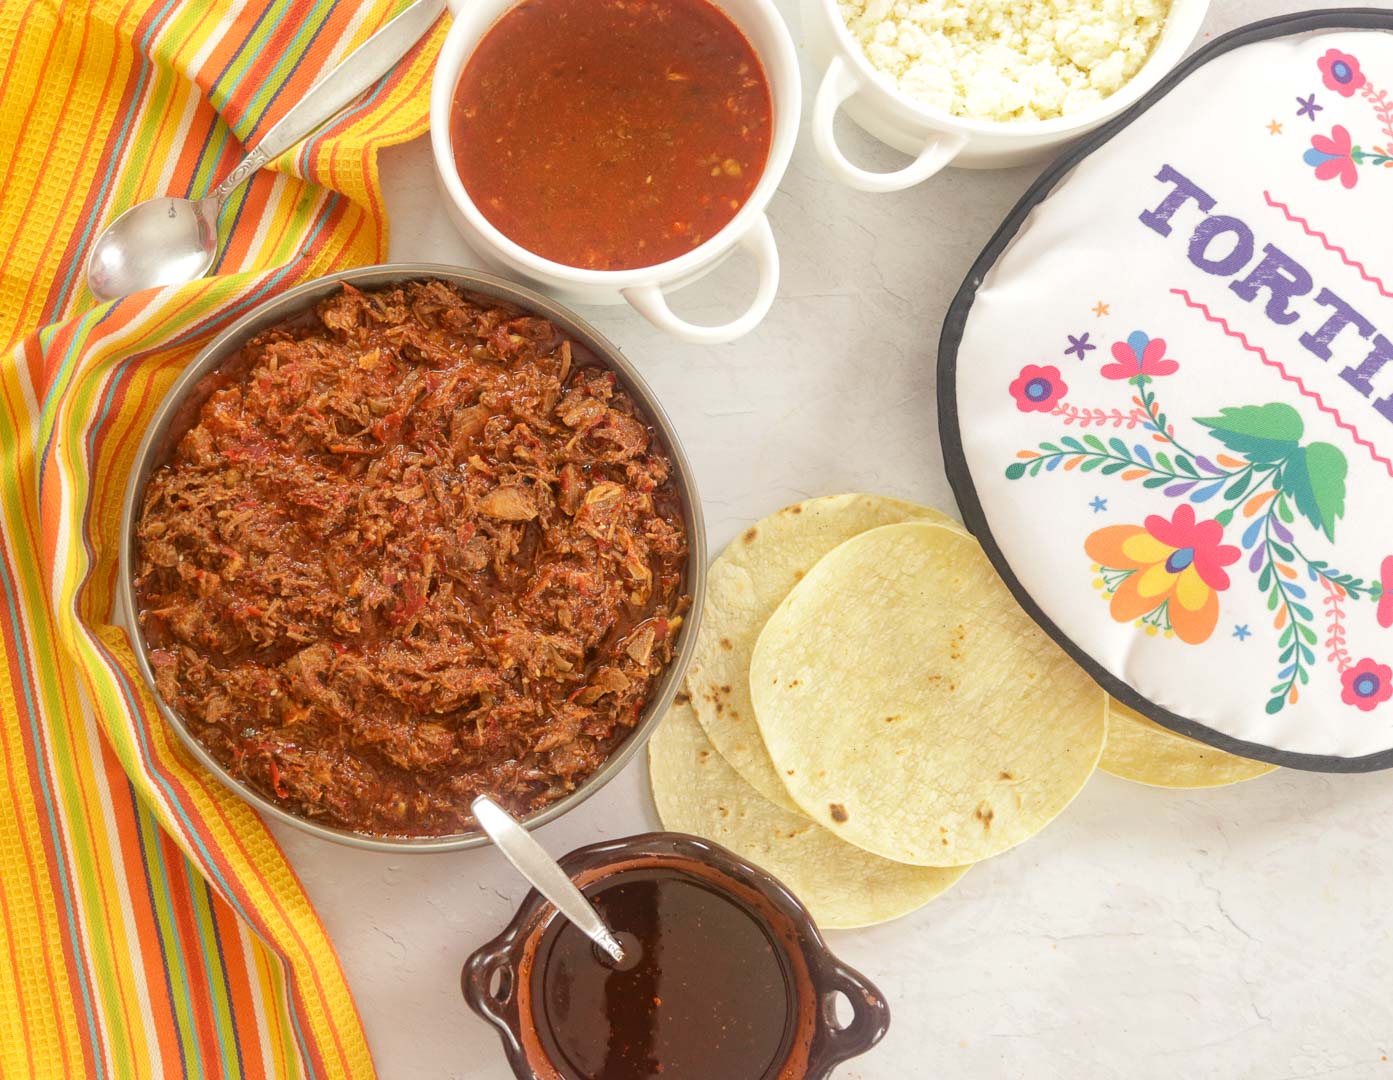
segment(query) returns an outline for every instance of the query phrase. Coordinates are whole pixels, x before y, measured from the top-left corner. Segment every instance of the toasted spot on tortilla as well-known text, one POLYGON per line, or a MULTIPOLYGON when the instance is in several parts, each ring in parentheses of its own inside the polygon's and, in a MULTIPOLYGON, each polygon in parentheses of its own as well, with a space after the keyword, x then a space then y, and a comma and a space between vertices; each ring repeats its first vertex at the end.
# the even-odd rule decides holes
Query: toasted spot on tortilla
POLYGON ((649 742, 649 767, 653 796, 663 828, 707 837, 770 871, 798 894, 823 928, 849 928, 883 922, 908 913, 944 892, 966 871, 966 866, 943 869, 913 866, 871 855, 804 817, 767 801, 739 776, 707 738, 689 707, 671 709, 649 742), (708 754, 705 766, 697 768, 702 750, 708 754))
POLYGON ((704 616, 687 681, 700 722, 722 756, 765 797, 787 811, 796 812, 797 805, 785 789, 782 772, 771 762, 762 742, 750 699, 750 656, 765 622, 792 588, 829 552, 846 539, 885 524, 915 519, 932 520, 959 527, 939 511, 888 497, 856 493, 815 498, 787 507, 752 524, 747 530, 758 534, 751 542, 742 542, 742 532, 710 566, 704 616), (732 693, 721 698, 727 706, 718 712, 715 689, 727 683, 732 693))
POLYGON ((1045 828, 1083 788, 1101 753, 1106 733, 1105 696, 1099 687, 1028 618, 997 575, 979 544, 958 529, 922 520, 882 525, 850 537, 821 558, 767 619, 753 650, 749 680, 755 719, 788 795, 806 815, 864 849, 895 860, 931 866, 961 865, 1003 852, 1045 828), (947 844, 933 842, 931 828, 948 823, 947 844), (833 805, 858 810, 844 821, 830 815, 833 805), (1002 795, 1003 771, 1011 772, 1010 799, 1002 795), (930 681, 925 672, 944 673, 940 682, 930 681))

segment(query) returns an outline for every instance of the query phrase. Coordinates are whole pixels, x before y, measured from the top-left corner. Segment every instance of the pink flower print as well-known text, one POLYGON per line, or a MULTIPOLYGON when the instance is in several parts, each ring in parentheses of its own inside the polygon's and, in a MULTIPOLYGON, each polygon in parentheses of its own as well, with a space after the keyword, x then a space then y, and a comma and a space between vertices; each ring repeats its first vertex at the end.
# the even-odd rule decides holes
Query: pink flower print
POLYGON ((1367 82, 1356 57, 1332 48, 1325 53, 1317 62, 1327 88, 1347 98, 1351 97, 1367 82))
POLYGON ((1314 167, 1317 179, 1323 180, 1338 179, 1346 189, 1354 188, 1358 179, 1357 166, 1353 156, 1352 138, 1348 130, 1340 125, 1335 125, 1329 137, 1318 135, 1311 137, 1311 147, 1303 154, 1303 161, 1314 167))
POLYGON ((1015 400, 1018 409, 1023 412, 1050 412, 1067 392, 1068 386, 1062 379, 1058 368, 1054 366, 1024 365, 1018 376, 1009 386, 1009 391, 1015 400))
POLYGON ((1379 664, 1371 658, 1365 658, 1342 673, 1342 701, 1365 712, 1372 711, 1375 707, 1393 696, 1393 670, 1387 665, 1379 664))
POLYGON ((1151 338, 1142 331, 1134 331, 1123 341, 1115 342, 1111 349, 1115 362, 1105 365, 1100 372, 1106 378, 1117 380, 1128 380, 1140 377, 1155 377, 1169 375, 1178 370, 1179 365, 1177 361, 1165 358, 1166 342, 1161 338, 1151 338))

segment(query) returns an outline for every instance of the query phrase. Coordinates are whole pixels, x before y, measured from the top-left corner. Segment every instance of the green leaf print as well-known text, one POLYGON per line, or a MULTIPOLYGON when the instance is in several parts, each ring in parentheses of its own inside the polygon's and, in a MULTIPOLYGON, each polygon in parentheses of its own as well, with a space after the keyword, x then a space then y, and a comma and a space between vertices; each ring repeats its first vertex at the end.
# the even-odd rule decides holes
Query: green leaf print
POLYGON ((1304 425, 1296 408, 1280 403, 1270 403, 1265 405, 1222 408, 1219 416, 1196 418, 1196 422, 1211 429, 1211 434, 1228 448, 1257 464, 1274 464, 1282 461, 1298 448, 1304 425))
POLYGON ((1322 442, 1314 442, 1292 454, 1283 467, 1282 475, 1284 488, 1291 496, 1299 512, 1333 541, 1337 520, 1343 516, 1348 465, 1344 454, 1333 445, 1322 442))

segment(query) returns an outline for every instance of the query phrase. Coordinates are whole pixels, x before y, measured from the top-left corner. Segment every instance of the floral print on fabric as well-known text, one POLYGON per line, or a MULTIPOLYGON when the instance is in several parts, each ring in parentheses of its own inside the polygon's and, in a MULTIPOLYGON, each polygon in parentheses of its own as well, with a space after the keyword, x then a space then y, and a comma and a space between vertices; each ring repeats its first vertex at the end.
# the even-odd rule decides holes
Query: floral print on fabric
POLYGON ((1367 81, 1356 58, 1351 55, 1332 48, 1325 53, 1317 62, 1325 87, 1347 98, 1352 97, 1367 81))
MULTIPOLYGON (((1355 662, 1346 648, 1347 603, 1375 603, 1380 627, 1393 627, 1393 554, 1384 560, 1377 574, 1360 575, 1335 568, 1330 558, 1318 557, 1320 544, 1332 544, 1345 510, 1347 458, 1335 444, 1306 438, 1305 422, 1295 407, 1279 402, 1222 407, 1216 415, 1190 419, 1210 443, 1182 434, 1159 400, 1155 381, 1178 372, 1183 362, 1166 356, 1166 341, 1137 329, 1113 344, 1099 375, 1134 388, 1126 408, 1074 404, 1059 393, 1037 391, 1035 398, 1050 405, 1030 408, 1082 429, 1020 450, 1004 472, 1009 481, 1055 473, 1096 474, 1182 502, 1171 511, 1092 531, 1083 542, 1097 588, 1108 601, 1113 619, 1194 647, 1210 640, 1219 620, 1223 596, 1233 585, 1230 567, 1245 570, 1270 615, 1275 674, 1264 706, 1270 715, 1296 703, 1319 662, 1335 667, 1347 702, 1369 710, 1393 696, 1393 688, 1373 660, 1355 662)), ((1033 368, 1027 367, 1010 387, 1019 404, 1033 368)))
POLYGON ((1021 370, 1016 380, 1011 383, 1008 389, 1021 412, 1050 412, 1069 390, 1057 367, 1049 366, 1025 365, 1021 370))
MULTIPOLYGON (((1393 169, 1393 101, 1388 92, 1371 85, 1356 56, 1332 48, 1316 61, 1325 88, 1347 99, 1360 98, 1372 111, 1378 126, 1378 133, 1366 132, 1370 136, 1368 142, 1358 141, 1349 128, 1342 124, 1335 124, 1328 134, 1315 134, 1301 157, 1314 170, 1315 179, 1323 181, 1336 180, 1347 190, 1357 187, 1363 167, 1393 169)), ((1311 96, 1309 114, 1314 121, 1317 109, 1311 96)))
POLYGON ((1144 526, 1126 525, 1105 527, 1092 533, 1085 542, 1085 550, 1094 561, 1114 619, 1146 627, 1150 633, 1171 631, 1183 641, 1195 645, 1208 639, 1218 622, 1220 593, 1231 585, 1225 567, 1239 561, 1239 547, 1223 544, 1223 527, 1215 520, 1197 521, 1193 506, 1181 504, 1169 519, 1157 514, 1146 517, 1144 526))
POLYGON ((1393 670, 1387 665, 1380 664, 1369 658, 1365 658, 1342 674, 1342 701, 1366 712, 1372 711, 1375 707, 1393 696, 1393 670))
POLYGON ((1302 159, 1315 169, 1316 178, 1322 180, 1337 179, 1346 188, 1354 188, 1358 179, 1357 164, 1353 157, 1352 137, 1346 127, 1336 124, 1328 136, 1316 135, 1311 138, 1311 148, 1305 151, 1302 159))
POLYGON ((1166 342, 1160 338, 1151 338, 1142 331, 1134 331, 1123 341, 1115 342, 1110 350, 1115 361, 1104 366, 1099 373, 1106 378, 1116 380, 1130 380, 1139 376, 1154 377, 1170 375, 1178 370, 1179 364, 1174 360, 1165 358, 1166 342))

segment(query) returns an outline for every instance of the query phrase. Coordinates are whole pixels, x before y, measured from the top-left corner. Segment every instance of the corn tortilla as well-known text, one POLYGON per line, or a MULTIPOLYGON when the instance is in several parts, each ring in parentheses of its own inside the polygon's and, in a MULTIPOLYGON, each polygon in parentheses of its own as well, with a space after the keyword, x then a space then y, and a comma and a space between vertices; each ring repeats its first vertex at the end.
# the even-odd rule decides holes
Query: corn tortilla
POLYGON ((792 590, 768 621, 754 649, 750 680, 757 722, 781 780, 804 813, 850 842, 889 859, 931 866, 961 866, 1005 851, 1039 831, 1075 797, 1097 764, 1106 736, 1106 694, 1022 612, 973 538, 937 524, 913 522, 880 527, 848 540, 821 560, 792 590))
POLYGON ((721 844, 774 874, 804 902, 823 928, 854 928, 887 921, 911 912, 943 893, 962 876, 967 867, 944 869, 920 867, 891 862, 846 843, 802 815, 788 812, 761 797, 714 749, 687 703, 673 706, 649 742, 650 779, 659 815, 666 829, 699 835, 721 844))
POLYGON ((1107 743, 1098 767, 1112 775, 1138 783, 1167 788, 1201 788, 1222 786, 1253 779, 1274 771, 1278 766, 1233 755, 1164 728, 1117 701, 1110 699, 1107 743))
POLYGON ((792 588, 821 558, 847 539, 881 525, 917 519, 938 521, 959 528, 941 512, 897 499, 867 494, 842 494, 811 499, 782 509, 746 529, 709 568, 702 626, 686 681, 698 719, 714 745, 741 776, 764 797, 787 810, 798 809, 775 772, 756 725, 748 688, 749 663, 760 629, 792 588))

